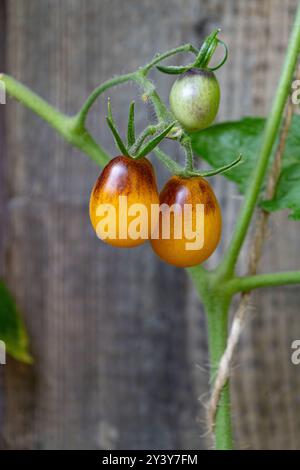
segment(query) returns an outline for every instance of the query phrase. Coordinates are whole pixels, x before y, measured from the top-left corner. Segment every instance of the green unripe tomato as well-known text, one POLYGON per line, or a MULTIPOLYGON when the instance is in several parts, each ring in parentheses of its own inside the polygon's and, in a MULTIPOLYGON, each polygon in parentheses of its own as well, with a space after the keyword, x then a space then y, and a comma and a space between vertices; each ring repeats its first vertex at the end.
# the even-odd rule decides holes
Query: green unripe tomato
POLYGON ((171 109, 176 118, 185 129, 189 131, 197 131, 205 128, 212 124, 217 114, 220 100, 220 91, 219 84, 213 72, 200 69, 190 69, 175 81, 172 87, 169 98, 171 109))

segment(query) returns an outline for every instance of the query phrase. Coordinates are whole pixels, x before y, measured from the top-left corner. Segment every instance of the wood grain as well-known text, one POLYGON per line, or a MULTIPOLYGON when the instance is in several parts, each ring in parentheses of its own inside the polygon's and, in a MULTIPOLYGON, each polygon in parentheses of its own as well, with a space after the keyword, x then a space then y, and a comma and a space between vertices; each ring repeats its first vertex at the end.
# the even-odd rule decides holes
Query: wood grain
MULTIPOLYGON (((0 278, 2 278, 4 274, 4 228, 6 220, 5 215, 6 200, 5 193, 5 174, 4 170, 5 166, 4 164, 5 144, 5 118, 4 105, 0 103, 0 278)), ((0 5, 0 45, 1 43, 0 52, 0 73, 4 70, 5 64, 5 23, 6 13, 5 4, 3 1, 0 5)), ((0 422, 3 422, 4 416, 4 394, 0 393, 0 422)), ((3 391, 4 383, 4 372, 3 367, 0 367, 0 391, 3 391)), ((5 448, 5 443, 2 435, 0 433, 0 449, 5 448)))

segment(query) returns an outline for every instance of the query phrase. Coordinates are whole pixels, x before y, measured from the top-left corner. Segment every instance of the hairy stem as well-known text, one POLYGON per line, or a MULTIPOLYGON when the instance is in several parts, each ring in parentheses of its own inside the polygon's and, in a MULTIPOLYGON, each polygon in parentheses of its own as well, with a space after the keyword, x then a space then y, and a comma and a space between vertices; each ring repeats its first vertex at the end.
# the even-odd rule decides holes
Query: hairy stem
POLYGON ((157 118, 159 123, 162 122, 170 122, 174 121, 174 117, 163 102, 157 92, 154 85, 151 80, 146 77, 142 68, 141 70, 134 75, 134 80, 144 91, 143 99, 147 102, 147 101, 151 101, 154 107, 157 118))
POLYGON ((135 73, 127 74, 115 77, 112 79, 108 80, 96 88, 90 95, 87 99, 78 113, 76 117, 76 125, 79 129, 84 127, 87 116, 91 108, 99 96, 107 90, 113 87, 129 81, 134 79, 135 73))
MULTIPOLYGON (((206 309, 208 330, 208 336, 211 370, 211 386, 213 387, 218 369, 220 360, 225 350, 228 336, 228 315, 230 302, 230 298, 216 297, 208 302, 204 303, 206 309)), ((215 443, 215 448, 219 450, 228 450, 233 449, 233 443, 231 417, 230 394, 229 383, 227 382, 222 391, 218 405, 214 424, 214 428, 210 431, 214 431, 215 443)))
MULTIPOLYGON (((207 321, 210 362, 210 367, 211 387, 213 387, 218 369, 220 360, 226 347, 228 335, 228 319, 231 297, 230 293, 226 291, 216 282, 216 278, 214 273, 206 271, 205 267, 199 266, 187 269, 187 270, 204 305, 207 321)), ((222 390, 221 398, 218 404, 214 428, 209 430, 214 434, 215 442, 215 449, 229 450, 233 448, 233 442, 231 420, 229 383, 222 390)))
MULTIPOLYGON (((190 44, 186 44, 170 50, 162 54, 157 54, 153 60, 141 68, 137 71, 115 77, 105 82, 99 86, 90 94, 77 115, 77 125, 80 127, 84 126, 87 115, 93 105, 99 96, 107 90, 111 88, 129 81, 134 81, 140 84, 144 89, 147 94, 147 88, 149 91, 149 98, 151 98, 155 106, 157 105, 159 109, 161 105, 161 101, 151 81, 146 78, 146 76, 153 67, 163 60, 179 53, 187 52, 191 52, 197 55, 198 51, 190 44)), ((166 112, 164 108, 163 113, 166 112)))
MULTIPOLYGON (((108 89, 127 82, 132 81, 138 84, 144 91, 143 97, 145 101, 151 101, 154 107, 158 121, 158 125, 162 124, 166 125, 174 121, 174 117, 163 102, 158 94, 152 81, 147 78, 147 75, 152 68, 163 60, 179 53, 185 52, 189 52, 197 55, 199 51, 190 44, 185 44, 161 54, 157 54, 152 61, 137 70, 137 71, 115 77, 103 83, 92 92, 79 111, 75 116, 68 116, 62 113, 28 88, 7 75, 1 74, 0 79, 4 84, 8 94, 15 98, 38 115, 52 126, 61 135, 70 143, 81 150, 98 164, 102 167, 106 165, 110 158, 109 154, 96 142, 86 128, 86 118, 91 108, 99 96, 108 89)), ((180 135, 184 133, 182 129, 179 129, 180 135)), ((179 134, 176 138, 180 142, 179 134)))
POLYGON ((219 272, 224 276, 228 275, 232 275, 242 246, 246 236, 257 201, 266 172, 271 153, 275 142, 281 121, 284 108, 290 89, 290 85, 292 80, 295 67, 300 49, 300 5, 299 3, 294 25, 280 79, 275 96, 272 107, 267 120, 256 166, 252 176, 250 179, 250 183, 234 232, 230 245, 219 268, 219 272))
POLYGON ((186 44, 170 50, 162 54, 157 54, 152 61, 148 63, 148 64, 141 68, 144 72, 146 75, 150 70, 152 68, 162 61, 176 54, 186 52, 190 52, 197 56, 198 55, 198 51, 195 47, 188 43, 189 44, 186 44))
POLYGON ((183 147, 185 151, 186 158, 185 159, 185 170, 188 172, 193 172, 194 168, 193 157, 193 152, 191 144, 191 140, 190 137, 184 137, 181 141, 183 147))

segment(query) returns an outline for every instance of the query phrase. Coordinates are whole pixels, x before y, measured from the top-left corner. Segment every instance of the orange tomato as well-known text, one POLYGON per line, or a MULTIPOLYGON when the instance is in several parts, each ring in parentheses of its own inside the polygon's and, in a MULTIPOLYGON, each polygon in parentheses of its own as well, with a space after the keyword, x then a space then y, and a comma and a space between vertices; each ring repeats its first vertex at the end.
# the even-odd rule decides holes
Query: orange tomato
POLYGON ((158 256, 168 263, 180 267, 188 267, 200 264, 208 258, 215 250, 219 242, 221 235, 222 220, 220 208, 218 202, 214 193, 208 182, 201 177, 182 178, 174 175, 165 185, 160 194, 160 199, 161 209, 159 215, 159 223, 156 233, 152 235, 151 244, 153 249, 158 256), (164 232, 164 222, 167 226, 170 221, 170 230, 164 232), (174 211, 169 209, 173 207, 174 211), (165 210, 162 209, 164 204, 165 210), (188 206, 189 210, 185 211, 188 206))
POLYGON ((132 247, 140 245, 151 237, 151 204, 159 204, 159 199, 154 170, 151 163, 145 158, 135 160, 126 156, 118 156, 111 160, 102 172, 96 182, 91 194, 89 207, 91 223, 99 238, 111 245, 121 247, 132 247))

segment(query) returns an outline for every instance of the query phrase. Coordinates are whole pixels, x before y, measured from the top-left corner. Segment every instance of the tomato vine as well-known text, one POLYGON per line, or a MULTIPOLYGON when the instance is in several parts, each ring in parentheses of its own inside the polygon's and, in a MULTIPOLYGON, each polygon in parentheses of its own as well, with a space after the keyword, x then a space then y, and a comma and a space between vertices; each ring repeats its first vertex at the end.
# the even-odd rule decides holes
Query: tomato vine
MULTIPOLYGON (((132 152, 137 154, 143 144, 143 139, 167 129, 165 136, 174 140, 180 144, 186 156, 186 164, 183 168, 156 146, 154 153, 173 174, 184 177, 199 176, 208 176, 224 172, 240 162, 240 156, 231 163, 206 173, 195 171, 193 164, 193 155, 190 136, 178 121, 174 122, 174 116, 161 99, 148 75, 152 68, 157 67, 164 73, 181 74, 195 67, 208 69, 209 62, 218 44, 225 46, 225 57, 216 68, 224 64, 227 57, 227 47, 218 37, 219 29, 210 35, 199 50, 189 43, 155 56, 152 61, 135 71, 108 80, 95 89, 87 99, 75 116, 66 116, 32 91, 8 75, 1 74, 0 78, 4 83, 8 94, 15 98, 42 118, 71 144, 78 148, 103 168, 109 161, 111 157, 102 146, 95 140, 86 127, 86 119, 91 108, 100 95, 110 88, 131 81, 137 84, 142 90, 144 99, 153 103, 158 123, 149 126, 136 140, 132 123, 134 110, 132 105, 129 112, 129 120, 127 140, 132 152), (162 66, 160 62, 180 53, 188 53, 194 55, 195 61, 186 66, 162 66)), ((300 48, 300 7, 299 7, 274 101, 266 123, 257 161, 230 243, 218 267, 214 271, 209 271, 201 265, 187 269, 204 305, 208 321, 208 332, 211 363, 211 384, 213 384, 220 360, 226 347, 228 332, 228 315, 232 299, 235 294, 259 288, 287 284, 300 283, 300 271, 281 273, 263 274, 241 277, 236 276, 235 267, 258 201, 259 194, 266 174, 273 147, 277 136, 300 48)), ((233 442, 231 424, 229 382, 223 389, 217 412, 215 426, 216 449, 233 449, 233 442)), ((112 119, 108 117, 110 127, 115 130, 112 119)))

